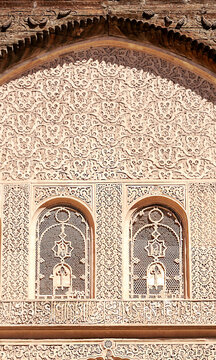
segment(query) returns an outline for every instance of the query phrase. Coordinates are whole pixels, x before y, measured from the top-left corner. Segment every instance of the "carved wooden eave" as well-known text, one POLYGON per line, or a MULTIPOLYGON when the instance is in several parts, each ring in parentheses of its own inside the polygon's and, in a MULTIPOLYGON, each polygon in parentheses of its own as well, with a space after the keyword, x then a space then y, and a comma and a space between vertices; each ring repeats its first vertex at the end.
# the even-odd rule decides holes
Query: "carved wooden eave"
MULTIPOLYGON (((29 31, 28 35, 11 44, 1 43, 0 68, 0 73, 4 72, 8 69, 25 61, 30 60, 37 56, 45 54, 50 51, 59 47, 70 45, 86 40, 93 40, 97 38, 103 39, 104 37, 117 38, 137 42, 144 45, 152 45, 169 51, 175 54, 186 58, 204 67, 213 72, 216 72, 216 50, 210 45, 210 40, 203 41, 196 38, 187 32, 182 31, 165 26, 159 26, 151 20, 137 20, 133 19, 107 15, 106 17, 102 16, 95 17, 80 17, 78 22, 74 16, 69 20, 63 18, 58 24, 52 27, 46 27, 47 23, 46 19, 39 23, 36 22, 34 31, 29 31)), ((33 25, 33 19, 28 17, 28 22, 33 25)), ((5 31, 1 33, 5 35, 5 31)))

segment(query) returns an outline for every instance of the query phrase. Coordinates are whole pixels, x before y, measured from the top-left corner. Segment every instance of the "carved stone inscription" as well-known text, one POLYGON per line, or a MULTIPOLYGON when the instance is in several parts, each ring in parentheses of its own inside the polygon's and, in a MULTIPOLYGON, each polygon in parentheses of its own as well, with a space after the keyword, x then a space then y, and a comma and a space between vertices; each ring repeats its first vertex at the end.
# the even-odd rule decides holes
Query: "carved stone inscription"
POLYGON ((213 85, 192 73, 166 61, 144 53, 122 49, 106 47, 91 49, 65 55, 43 65, 0 87, 1 130, 0 135, 0 168, 4 179, 26 179, 53 180, 72 179, 76 180, 131 179, 173 179, 210 178, 215 176, 214 151, 214 121, 216 117, 216 91, 213 85))
POLYGON ((2 299, 24 299, 27 297, 28 287, 28 253, 29 231, 29 187, 26 185, 6 185, 4 188, 3 221, 2 265, 2 299))
POLYGON ((0 302, 0 326, 13 325, 55 325, 57 324, 68 325, 128 325, 215 325, 216 321, 216 301, 212 301, 166 300, 125 301, 115 300, 116 301, 96 300, 47 301, 6 301, 0 302))

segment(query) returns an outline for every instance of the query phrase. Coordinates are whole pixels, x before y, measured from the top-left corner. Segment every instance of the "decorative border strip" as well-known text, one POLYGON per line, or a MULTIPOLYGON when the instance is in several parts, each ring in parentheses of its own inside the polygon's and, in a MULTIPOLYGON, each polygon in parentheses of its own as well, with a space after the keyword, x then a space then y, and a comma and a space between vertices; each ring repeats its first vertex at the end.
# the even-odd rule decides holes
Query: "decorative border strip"
POLYGON ((92 186, 90 185, 46 185, 40 186, 33 186, 34 197, 35 205, 37 205, 48 198, 55 196, 61 197, 74 196, 80 199, 85 202, 85 203, 91 207, 92 207, 92 186))
POLYGON ((2 246, 2 299, 23 299, 27 298, 28 292, 28 256, 29 234, 29 185, 15 185, 5 185, 4 188, 3 222, 2 239, 3 237, 2 246))
MULTIPOLYGON (((96 263, 96 297, 99 299, 121 299, 122 295, 122 184, 97 184, 96 187, 96 263)), ((97 314, 97 309, 95 309, 95 310, 97 314)))
POLYGON ((127 188, 127 202, 129 206, 132 203, 136 200, 146 195, 167 195, 177 200, 185 207, 186 199, 186 192, 185 185, 128 185, 127 188))
POLYGON ((85 300, 83 301, 6 301, 0 302, 0 326, 17 325, 26 325, 30 326, 39 325, 43 326, 50 325, 83 325, 87 326, 92 325, 150 325, 182 325, 186 326, 191 325, 216 325, 216 301, 190 301, 186 300, 130 301, 105 301, 85 300))
POLYGON ((85 360, 88 359, 107 359, 113 360, 121 359, 148 360, 169 359, 174 357, 176 359, 192 359, 190 360, 214 359, 216 353, 215 346, 215 342, 202 344, 196 341, 192 343, 170 343, 164 342, 148 343, 144 341, 129 341, 125 340, 121 341, 107 339, 97 341, 93 340, 84 342, 74 340, 61 343, 51 343, 37 342, 13 344, 13 343, 0 344, 0 355, 2 360, 16 360, 20 359, 27 360, 49 359, 62 360, 81 359, 85 360))
POLYGON ((152 343, 144 341, 128 340, 123 340, 121 341, 108 339, 104 340, 85 340, 85 342, 73 340, 62 342, 39 342, 31 340, 31 344, 27 342, 11 343, 6 342, 0 345, 0 356, 2 360, 29 360, 48 359, 63 360, 61 359, 70 360, 103 359, 118 360, 116 359, 152 360, 165 359, 169 360, 171 357, 177 359, 189 359, 194 360, 211 359, 215 359, 216 351, 215 346, 216 342, 202 343, 196 340, 190 343, 183 343, 180 341, 176 343, 170 343, 166 341, 157 341, 152 343))

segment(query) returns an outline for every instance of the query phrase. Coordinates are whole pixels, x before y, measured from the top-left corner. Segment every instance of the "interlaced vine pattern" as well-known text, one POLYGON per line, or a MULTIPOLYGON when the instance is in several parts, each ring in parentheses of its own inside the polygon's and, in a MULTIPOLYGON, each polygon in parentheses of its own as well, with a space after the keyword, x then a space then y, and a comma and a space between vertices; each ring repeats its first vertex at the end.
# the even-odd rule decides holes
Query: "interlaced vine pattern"
POLYGON ((211 360, 215 360, 216 354, 216 343, 214 342, 205 344, 201 343, 190 343, 186 344, 182 343, 162 343, 158 342, 154 343, 146 343, 139 341, 135 342, 131 341, 124 341, 120 342, 107 339, 105 341, 101 340, 96 342, 87 340, 85 343, 79 342, 68 341, 64 343, 49 344, 45 343, 37 344, 33 342, 31 344, 13 344, 9 343, 4 345, 0 345, 0 354, 1 360, 30 360, 28 359, 37 360, 51 359, 60 360, 87 360, 156 360, 160 359, 169 360, 174 358, 177 360, 183 360, 187 359, 194 360, 202 360, 206 359, 211 360))
POLYGON ((190 212, 191 232, 191 240, 193 246, 206 246, 204 247, 212 246, 216 246, 215 233, 216 235, 216 182, 212 183, 202 183, 190 184, 189 189, 190 212))
POLYGON ((140 198, 144 196, 162 195, 169 196, 177 200, 185 207, 186 203, 186 192, 185 185, 166 185, 162 184, 164 185, 128 185, 127 188, 127 202, 129 205, 140 198))
POLYGON ((135 179, 182 179, 215 178, 215 147, 214 124, 216 116, 216 91, 214 86, 194 73, 156 57, 136 51, 107 47, 93 49, 84 50, 62 56, 22 75, 18 78, 0 87, 0 108, 1 114, 0 125, 0 168, 4 179, 72 180, 135 179))
POLYGON ((4 192, 3 217, 3 231, 2 233, 3 237, 2 246, 2 287, 1 291, 2 295, 2 299, 26 299, 28 295, 28 260, 29 252, 28 254, 29 238, 29 185, 4 185, 4 192))
POLYGON ((192 294, 193 298, 214 299, 216 298, 216 268, 215 264, 216 254, 216 242, 215 238, 216 230, 216 183, 197 183, 189 185, 190 219, 191 241, 192 269, 192 294))
POLYGON ((96 187, 96 222, 97 226, 96 231, 96 294, 97 298, 106 298, 111 299, 115 298, 120 299, 122 296, 122 185, 118 184, 98 184, 96 187))
POLYGON ((51 184, 49 185, 37 185, 33 187, 34 193, 34 199, 35 205, 37 205, 41 202, 52 197, 68 197, 73 196, 85 202, 87 205, 92 206, 92 186, 90 185, 55 185, 51 184))

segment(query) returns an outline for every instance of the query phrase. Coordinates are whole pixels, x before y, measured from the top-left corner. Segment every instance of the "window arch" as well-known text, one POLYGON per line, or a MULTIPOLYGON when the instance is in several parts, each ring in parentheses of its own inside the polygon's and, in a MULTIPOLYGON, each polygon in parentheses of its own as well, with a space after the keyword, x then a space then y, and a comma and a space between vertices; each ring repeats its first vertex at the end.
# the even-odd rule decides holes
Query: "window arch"
POLYGON ((91 286, 93 255, 92 240, 91 242, 92 233, 90 224, 83 212, 76 208, 72 205, 67 203, 57 203, 45 208, 38 216, 36 227, 36 298, 47 298, 68 299, 75 298, 79 299, 91 297, 91 286))
POLYGON ((129 232, 129 298, 147 298, 151 299, 158 298, 182 298, 189 295, 189 290, 188 267, 189 263, 188 259, 187 218, 185 212, 182 207, 173 200, 163 197, 157 196, 153 196, 142 200, 133 206, 130 213, 129 232))

